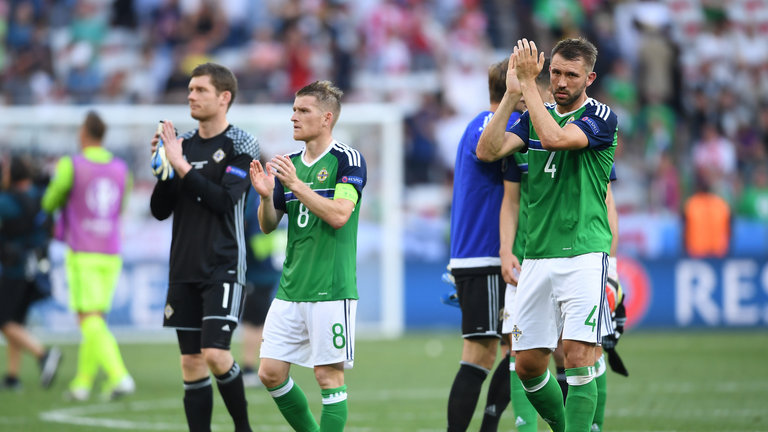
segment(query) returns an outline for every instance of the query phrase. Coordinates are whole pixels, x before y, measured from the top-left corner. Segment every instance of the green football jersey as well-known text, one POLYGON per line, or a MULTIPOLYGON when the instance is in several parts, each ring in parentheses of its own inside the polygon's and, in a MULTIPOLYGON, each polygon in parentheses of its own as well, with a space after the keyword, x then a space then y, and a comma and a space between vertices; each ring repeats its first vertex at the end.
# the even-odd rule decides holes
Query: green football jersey
POLYGON ((513 246, 513 254, 522 262, 524 256, 527 235, 528 207, 528 195, 527 191, 528 183, 528 154, 524 153, 516 152, 505 160, 504 180, 519 183, 520 189, 518 223, 513 246))
POLYGON ((344 144, 334 141, 323 155, 313 162, 307 163, 304 158, 304 150, 288 155, 296 169, 297 176, 315 192, 323 197, 334 199, 337 185, 351 185, 357 193, 357 200, 354 210, 346 224, 339 229, 335 229, 308 210, 291 191, 276 180, 274 196, 275 209, 284 211, 288 217, 286 257, 276 297, 285 301, 305 302, 326 301, 358 298, 356 278, 356 258, 358 223, 362 191, 367 179, 367 170, 365 161, 359 152, 344 144))
POLYGON ((617 117, 608 106, 589 98, 580 108, 570 113, 558 114, 555 104, 547 104, 548 111, 561 127, 571 123, 579 127, 587 136, 589 143, 585 149, 566 151, 548 151, 543 149, 527 111, 510 130, 528 144, 528 221, 525 258, 544 258, 569 257, 594 252, 609 253, 612 238, 607 216, 606 193, 616 145, 618 128, 617 117))

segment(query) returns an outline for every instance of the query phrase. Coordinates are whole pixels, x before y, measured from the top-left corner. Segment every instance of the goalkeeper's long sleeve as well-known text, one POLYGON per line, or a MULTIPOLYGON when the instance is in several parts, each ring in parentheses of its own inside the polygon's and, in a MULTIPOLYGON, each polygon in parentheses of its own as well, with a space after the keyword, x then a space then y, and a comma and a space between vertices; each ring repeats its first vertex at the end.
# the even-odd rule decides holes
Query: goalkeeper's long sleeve
POLYGON ((178 194, 179 184, 179 179, 173 179, 168 181, 158 181, 153 190, 150 201, 150 209, 153 216, 158 220, 165 220, 172 214, 175 207, 178 194))

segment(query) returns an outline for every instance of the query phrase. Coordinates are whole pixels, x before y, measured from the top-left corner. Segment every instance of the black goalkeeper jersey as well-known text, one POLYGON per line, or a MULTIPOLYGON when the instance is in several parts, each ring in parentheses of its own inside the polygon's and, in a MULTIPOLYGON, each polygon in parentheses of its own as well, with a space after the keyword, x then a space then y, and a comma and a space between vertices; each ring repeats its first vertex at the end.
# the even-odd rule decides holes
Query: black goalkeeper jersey
POLYGON ((259 158, 259 144, 255 137, 231 124, 223 133, 208 139, 200 138, 197 129, 183 134, 182 153, 192 168, 182 180, 177 176, 170 180, 157 182, 153 191, 150 204, 152 215, 159 220, 164 220, 173 214, 172 236, 169 267, 169 283, 182 283, 212 281, 227 281, 245 284, 246 254, 244 227, 244 214, 247 195, 251 186, 248 171, 251 160, 259 158))

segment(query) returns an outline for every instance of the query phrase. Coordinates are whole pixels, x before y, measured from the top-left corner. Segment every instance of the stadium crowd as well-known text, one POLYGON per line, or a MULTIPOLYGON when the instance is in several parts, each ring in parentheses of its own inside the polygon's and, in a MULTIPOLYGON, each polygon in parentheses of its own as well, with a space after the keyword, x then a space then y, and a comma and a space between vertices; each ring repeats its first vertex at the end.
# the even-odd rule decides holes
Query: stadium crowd
POLYGON ((562 36, 584 35, 599 47, 598 77, 589 94, 620 111, 620 144, 617 153, 616 201, 620 212, 640 211, 678 214, 698 182, 705 182, 741 216, 768 221, 768 181, 765 144, 768 140, 768 0, 675 0, 653 1, 588 0, 362 0, 227 0, 7 0, 0 2, 1 23, 0 72, 4 105, 184 103, 189 73, 197 64, 210 60, 228 65, 239 77, 238 103, 290 103, 296 90, 316 79, 330 79, 345 91, 346 102, 395 102, 406 110, 406 181, 408 185, 451 185, 453 161, 462 127, 486 103, 486 65, 509 55, 513 41, 525 36, 545 42, 545 53, 562 36))

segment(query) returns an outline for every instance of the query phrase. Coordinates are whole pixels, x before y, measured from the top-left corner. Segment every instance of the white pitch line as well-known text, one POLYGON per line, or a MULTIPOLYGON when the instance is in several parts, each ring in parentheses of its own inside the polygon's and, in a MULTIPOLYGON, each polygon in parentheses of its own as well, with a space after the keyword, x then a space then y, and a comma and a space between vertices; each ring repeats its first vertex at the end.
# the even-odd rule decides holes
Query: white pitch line
MULTIPOLYGON (((45 411, 39 414, 40 419, 47 422, 117 430, 168 431, 187 430, 187 424, 158 421, 137 421, 108 417, 104 415, 121 413, 126 411, 139 412, 145 412, 160 409, 180 409, 180 402, 175 399, 166 399, 164 400, 142 400, 119 403, 109 402, 61 408, 45 411)), ((266 417, 262 416, 255 421, 257 430, 267 432, 287 432, 291 430, 280 415, 266 417), (267 419, 281 424, 279 425, 270 425, 260 424, 259 420, 263 421, 267 419)), ((348 427, 347 430, 351 432, 389 432, 391 428, 371 426, 367 427, 348 427)), ((395 391, 394 394, 401 398, 408 399, 408 395, 416 399, 425 399, 426 393, 422 391, 417 391, 410 395, 406 392, 395 391)), ((212 430, 231 430, 231 425, 222 425, 212 424, 212 430)), ((413 432, 439 432, 443 429, 419 429, 413 432)), ((249 402, 249 405, 264 405, 264 401, 249 402)), ((378 400, 378 398, 367 398, 371 400, 378 400)))

